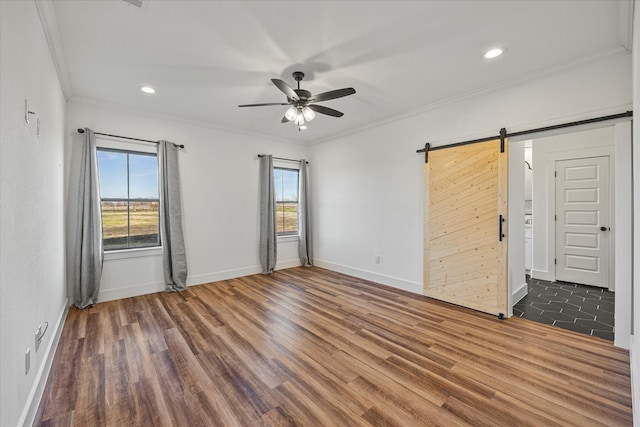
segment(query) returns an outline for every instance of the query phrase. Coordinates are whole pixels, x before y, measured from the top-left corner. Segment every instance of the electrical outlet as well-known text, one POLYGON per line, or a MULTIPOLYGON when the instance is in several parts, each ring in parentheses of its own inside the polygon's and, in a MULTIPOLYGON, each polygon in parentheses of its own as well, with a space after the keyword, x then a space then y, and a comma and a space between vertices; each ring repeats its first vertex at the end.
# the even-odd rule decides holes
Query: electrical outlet
POLYGON ((27 348, 26 352, 25 353, 25 374, 26 376, 29 372, 30 368, 30 348, 27 348))
POLYGON ((376 255, 374 258, 375 265, 376 264, 380 264, 381 257, 379 256, 381 255, 376 255))
POLYGON ((39 348, 41 342, 42 334, 42 325, 39 325, 35 333, 35 352, 37 352, 39 348))

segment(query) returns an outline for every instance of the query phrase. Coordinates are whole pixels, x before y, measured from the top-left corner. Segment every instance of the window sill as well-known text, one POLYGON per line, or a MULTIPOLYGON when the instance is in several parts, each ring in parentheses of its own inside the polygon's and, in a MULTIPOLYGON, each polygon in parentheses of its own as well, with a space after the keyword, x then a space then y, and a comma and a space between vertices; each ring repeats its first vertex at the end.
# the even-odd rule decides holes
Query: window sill
POLYGON ((121 259, 138 258, 143 257, 154 256, 158 256, 162 255, 162 246, 158 247, 145 248, 131 249, 122 250, 104 251, 104 260, 107 261, 121 259))
POLYGON ((277 241, 279 242, 283 242, 298 241, 299 239, 299 235, 285 235, 281 236, 277 236, 277 241))

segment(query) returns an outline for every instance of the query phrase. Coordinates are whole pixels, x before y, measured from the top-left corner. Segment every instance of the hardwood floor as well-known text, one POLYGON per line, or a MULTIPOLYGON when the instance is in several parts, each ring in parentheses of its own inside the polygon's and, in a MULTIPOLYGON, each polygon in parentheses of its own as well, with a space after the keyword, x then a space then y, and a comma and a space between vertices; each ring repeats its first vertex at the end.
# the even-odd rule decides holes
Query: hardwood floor
POLYGON ((87 426, 401 426, 423 425, 524 426, 623 426, 632 424, 628 352, 615 348, 607 341, 516 318, 501 321, 490 315, 476 312, 318 268, 297 268, 278 271, 270 276, 258 275, 192 287, 182 293, 160 293, 103 303, 85 311, 70 309, 34 425, 87 426))

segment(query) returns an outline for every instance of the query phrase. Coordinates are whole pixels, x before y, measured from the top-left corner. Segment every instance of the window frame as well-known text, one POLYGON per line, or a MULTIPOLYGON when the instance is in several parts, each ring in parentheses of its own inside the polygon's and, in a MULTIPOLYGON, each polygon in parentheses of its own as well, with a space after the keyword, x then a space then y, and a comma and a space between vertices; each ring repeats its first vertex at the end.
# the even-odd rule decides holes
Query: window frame
MULTIPOLYGON (((299 209, 299 200, 300 172, 299 168, 295 167, 290 167, 277 165, 273 165, 273 174, 276 170, 291 171, 295 171, 297 176, 296 197, 296 201, 281 201, 275 200, 276 210, 276 231, 278 226, 277 208, 278 204, 295 204, 297 207, 296 212, 298 215, 299 209)), ((276 236, 278 239, 297 238, 299 237, 300 230, 299 223, 299 218, 298 218, 296 230, 292 232, 276 232, 276 236)), ((284 227, 284 218, 283 220, 283 229, 284 227)), ((275 174, 274 176, 274 182, 275 180, 275 174)), ((274 196, 275 199, 275 193, 274 196)))
MULTIPOLYGON (((127 247, 121 247, 109 249, 105 249, 104 234, 103 234, 102 238, 103 249, 105 254, 109 253, 126 252, 131 252, 153 250, 158 248, 162 248, 160 200, 160 187, 158 181, 158 197, 154 199, 144 198, 108 198, 102 197, 102 190, 100 187, 100 211, 102 219, 102 202, 127 202, 127 247), (156 202, 158 205, 158 244, 131 247, 131 226, 130 211, 132 202, 156 202)), ((129 154, 153 157, 158 161, 158 156, 157 152, 149 151, 139 151, 130 149, 97 144, 96 149, 96 158, 99 151, 127 154, 127 192, 130 192, 130 179, 129 154)), ((97 162, 99 176, 100 170, 99 162, 97 162)), ((158 177, 160 172, 158 164, 158 177)), ((104 225, 103 223, 102 229, 104 233, 104 225)))

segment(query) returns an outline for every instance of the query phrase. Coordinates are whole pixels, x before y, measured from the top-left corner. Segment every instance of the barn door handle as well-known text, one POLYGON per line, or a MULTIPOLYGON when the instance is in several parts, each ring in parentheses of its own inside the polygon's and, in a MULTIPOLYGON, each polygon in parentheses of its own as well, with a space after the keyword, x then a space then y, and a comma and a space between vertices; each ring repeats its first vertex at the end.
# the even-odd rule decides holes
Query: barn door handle
POLYGON ((502 214, 500 214, 499 217, 499 241, 502 241, 505 236, 504 237, 503 230, 503 224, 505 220, 502 214))

